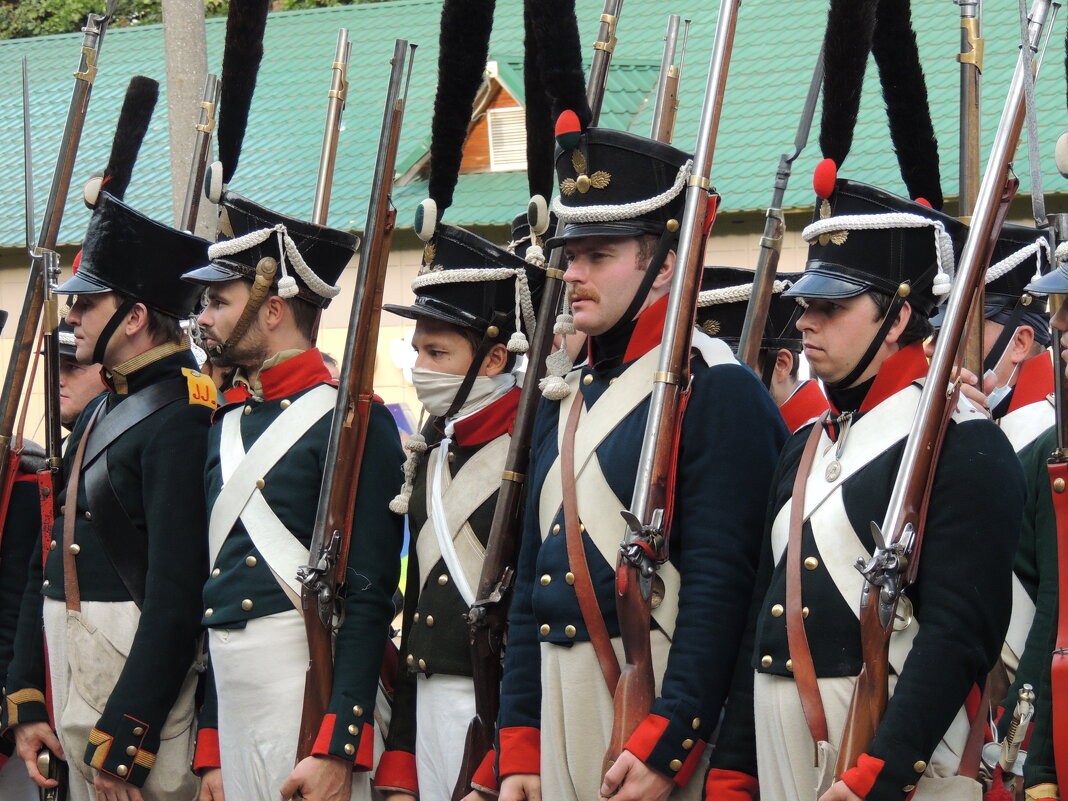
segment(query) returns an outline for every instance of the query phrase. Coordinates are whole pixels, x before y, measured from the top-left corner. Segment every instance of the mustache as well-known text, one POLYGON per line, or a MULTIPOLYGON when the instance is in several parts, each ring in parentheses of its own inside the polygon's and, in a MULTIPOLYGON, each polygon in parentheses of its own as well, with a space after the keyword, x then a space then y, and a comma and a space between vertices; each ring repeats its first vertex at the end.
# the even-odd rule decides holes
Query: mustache
POLYGON ((569 292, 569 302, 573 303, 580 300, 589 300, 595 302, 600 302, 600 295, 594 291, 586 289, 571 289, 569 292))

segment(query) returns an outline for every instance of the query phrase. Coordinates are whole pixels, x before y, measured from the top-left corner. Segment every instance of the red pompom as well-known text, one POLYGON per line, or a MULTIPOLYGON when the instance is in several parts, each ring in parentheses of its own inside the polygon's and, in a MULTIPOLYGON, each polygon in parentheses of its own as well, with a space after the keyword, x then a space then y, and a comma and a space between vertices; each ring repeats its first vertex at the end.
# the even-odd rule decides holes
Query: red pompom
POLYGON ((815 169, 813 177, 813 187, 818 197, 822 199, 828 199, 834 190, 837 175, 837 167, 834 161, 829 158, 825 158, 819 163, 815 169))
POLYGON ((581 124, 577 115, 573 110, 565 110, 560 115, 557 120, 555 128, 555 134, 558 144, 565 150, 570 150, 577 146, 579 138, 582 132, 581 124))
POLYGON ((918 197, 913 201, 928 208, 933 208, 931 203, 926 199, 922 197, 918 197))
POLYGON ((82 256, 82 252, 80 249, 75 256, 72 263, 72 269, 73 273, 77 273, 81 260, 82 256))

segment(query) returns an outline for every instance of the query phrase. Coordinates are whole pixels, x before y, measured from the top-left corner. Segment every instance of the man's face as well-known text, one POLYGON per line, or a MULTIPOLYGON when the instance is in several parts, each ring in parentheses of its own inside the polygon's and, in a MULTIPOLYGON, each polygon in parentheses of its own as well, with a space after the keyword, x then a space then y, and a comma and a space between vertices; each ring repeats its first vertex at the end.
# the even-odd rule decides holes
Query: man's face
MULTIPOLYGON (((795 324, 802 333, 803 350, 814 375, 826 382, 833 383, 846 377, 860 361, 878 331, 881 320, 878 307, 867 293, 853 298, 832 300, 816 298, 807 299, 807 308, 795 324)), ((861 383, 876 373, 889 351, 875 357, 855 383, 861 383)), ((888 349, 884 342, 883 349, 888 349)))
POLYGON ((69 357, 63 356, 60 360, 59 383, 59 399, 60 419, 63 426, 70 430, 80 413, 91 400, 104 390, 100 374, 99 365, 95 364, 84 365, 69 357))
POLYGON ((76 342, 76 359, 80 364, 89 365, 94 362, 94 350, 100 335, 118 307, 118 299, 113 292, 94 294, 78 295, 66 318, 67 322, 72 326, 76 342))
POLYGON ((586 237, 567 241, 564 253, 568 263, 564 278, 568 285, 569 295, 576 329, 588 335, 595 336, 605 333, 622 318, 638 290, 644 277, 646 262, 640 258, 639 239, 632 237, 586 237))
POLYGON ((412 341, 412 346, 416 353, 415 367, 453 375, 465 375, 470 367, 474 357, 470 342, 460 334, 446 327, 433 324, 421 319, 416 321, 416 326, 412 341))
POLYGON ((245 333, 238 342, 223 350, 222 345, 230 336, 242 314, 251 293, 251 284, 241 279, 236 279, 225 283, 212 285, 206 292, 207 302, 197 321, 202 330, 203 346, 212 364, 221 367, 259 367, 267 357, 267 349, 264 336, 258 324, 258 319, 254 318, 245 333))

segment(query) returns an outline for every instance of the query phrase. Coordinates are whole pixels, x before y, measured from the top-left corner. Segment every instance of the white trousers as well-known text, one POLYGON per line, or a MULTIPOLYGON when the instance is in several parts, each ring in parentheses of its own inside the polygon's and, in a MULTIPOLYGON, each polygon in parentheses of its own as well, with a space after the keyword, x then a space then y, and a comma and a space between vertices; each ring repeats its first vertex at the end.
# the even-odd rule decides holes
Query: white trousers
POLYGON ((37 785, 30 779, 24 763, 16 753, 11 756, 0 771, 0 798, 4 801, 38 801, 39 797, 37 785))
MULTIPOLYGON (((140 614, 134 602, 81 602, 81 612, 69 612, 62 601, 45 598, 43 610, 44 627, 48 647, 53 706, 57 722, 57 733, 69 763, 69 801, 97 801, 92 781, 93 771, 84 761, 89 732, 97 722, 120 675, 137 630, 140 614)), ((176 703, 160 731, 161 743, 154 764, 141 791, 144 801, 191 801, 199 795, 199 780, 190 771, 193 743, 193 699, 197 676, 191 668, 176 703)))
MULTIPOLYGON (((541 772, 542 798, 548 801, 596 801, 602 780, 602 763, 609 744, 614 717, 613 699, 606 686, 592 643, 576 642, 570 647, 541 643, 542 704, 541 709, 541 772)), ((662 633, 653 631, 651 639, 654 674, 658 694, 667 662, 669 643, 662 633)), ((670 797, 678 801, 695 801, 701 797, 707 752, 686 787, 674 789, 670 797)), ((621 638, 614 638, 612 642, 621 665, 624 658, 621 638)))
MULTIPOLYGON (((309 655, 303 619, 294 609, 284 612, 250 620, 244 629, 209 629, 209 647, 218 698, 218 728, 221 766, 226 801, 278 801, 280 788, 294 768, 309 655)), ((352 801, 371 800, 370 772, 353 772, 352 801)))
MULTIPOLYGON (((819 765, 814 765, 814 747, 794 679, 759 673, 754 678, 757 761, 761 796, 778 801, 814 801, 831 785, 837 757, 836 746, 841 740, 856 678, 850 677, 817 679, 824 706, 830 742, 821 744, 819 765)), ((982 801, 982 789, 979 782, 955 775, 959 760, 944 741, 937 748, 922 776, 917 775, 915 801, 982 801)), ((897 678, 890 676, 891 695, 897 678)), ((964 743, 953 743, 958 752, 964 743)))
POLYGON ((472 678, 437 674, 429 677, 419 674, 417 678, 417 725, 416 758, 420 801, 449 801, 460 770, 468 727, 475 713, 475 701, 472 678))

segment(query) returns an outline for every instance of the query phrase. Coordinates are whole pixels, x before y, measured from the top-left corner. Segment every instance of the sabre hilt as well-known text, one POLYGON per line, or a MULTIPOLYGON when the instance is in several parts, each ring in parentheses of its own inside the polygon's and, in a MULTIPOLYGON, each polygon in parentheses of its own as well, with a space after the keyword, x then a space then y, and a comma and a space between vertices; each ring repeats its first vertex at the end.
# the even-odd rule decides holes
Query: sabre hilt
POLYGON ((1005 772, 1021 773, 1016 764, 1020 755, 1020 748, 1026 736, 1028 726, 1033 718, 1035 695, 1032 685, 1024 684, 1018 692, 1017 702, 1009 728, 1005 738, 1001 744, 999 763, 1005 772))

